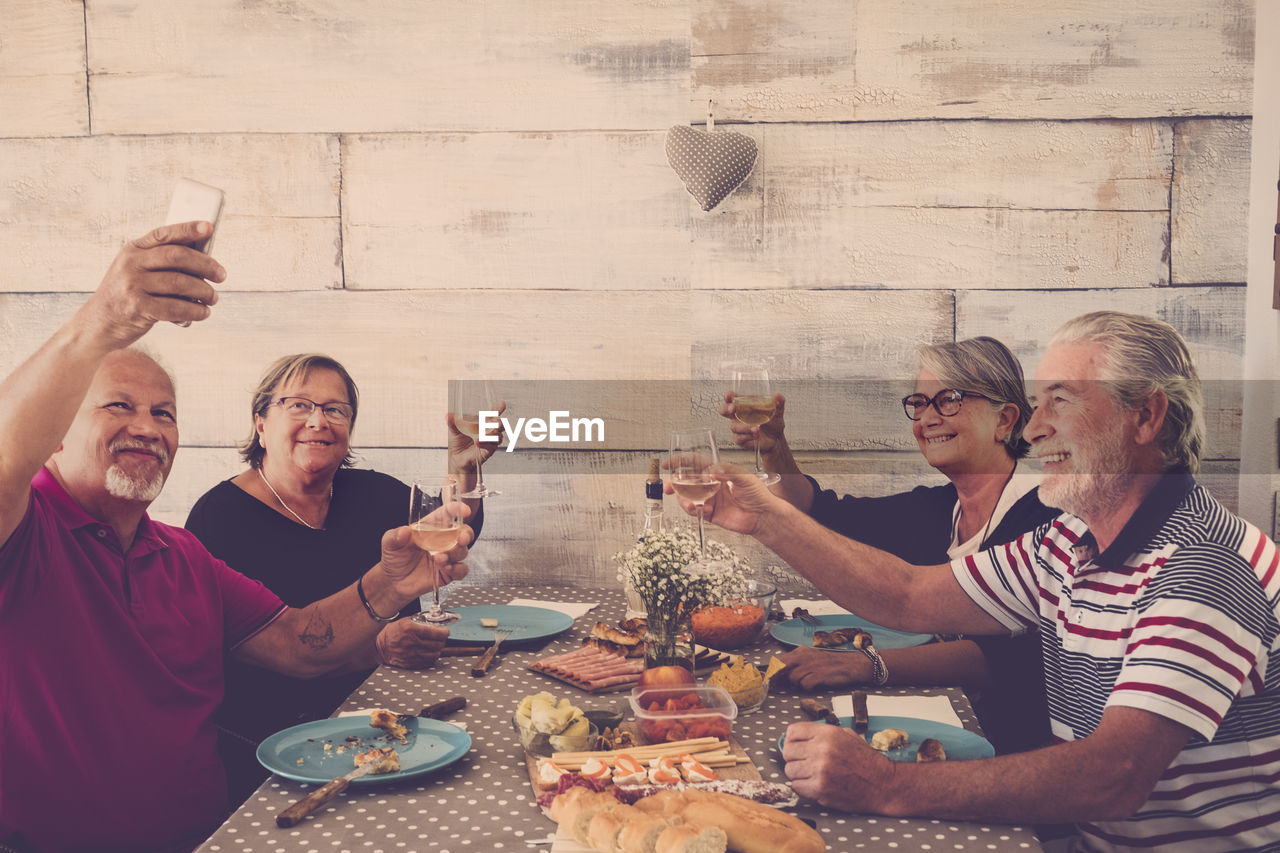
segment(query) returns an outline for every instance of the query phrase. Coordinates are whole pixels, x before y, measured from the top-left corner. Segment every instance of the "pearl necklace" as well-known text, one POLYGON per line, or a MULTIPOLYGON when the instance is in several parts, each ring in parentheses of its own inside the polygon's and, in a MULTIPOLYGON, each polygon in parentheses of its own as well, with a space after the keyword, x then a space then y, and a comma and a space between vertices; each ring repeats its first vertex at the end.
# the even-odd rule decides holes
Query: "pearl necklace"
MULTIPOLYGON (((284 509, 285 509, 299 522, 308 528, 314 530, 323 530, 323 527, 317 527, 309 523, 285 502, 266 477, 264 469, 260 467, 257 469, 261 478, 273 495, 284 509)), ((333 493, 333 486, 331 481, 329 492, 330 503, 332 501, 333 493)))

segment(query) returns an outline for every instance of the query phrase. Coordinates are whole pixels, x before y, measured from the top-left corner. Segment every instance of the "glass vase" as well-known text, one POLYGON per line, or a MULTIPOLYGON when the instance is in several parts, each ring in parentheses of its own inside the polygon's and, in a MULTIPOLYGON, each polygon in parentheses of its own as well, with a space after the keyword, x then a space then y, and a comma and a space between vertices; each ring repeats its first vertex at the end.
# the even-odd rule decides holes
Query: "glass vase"
POLYGON ((629 580, 624 583, 624 589, 626 601, 626 608, 625 617, 629 619, 634 618, 647 618, 647 611, 645 601, 629 580))
POLYGON ((682 610, 675 614, 663 613, 656 608, 648 607, 647 631, 645 639, 645 668, 676 665, 694 671, 694 651, 690 615, 687 611, 682 610))

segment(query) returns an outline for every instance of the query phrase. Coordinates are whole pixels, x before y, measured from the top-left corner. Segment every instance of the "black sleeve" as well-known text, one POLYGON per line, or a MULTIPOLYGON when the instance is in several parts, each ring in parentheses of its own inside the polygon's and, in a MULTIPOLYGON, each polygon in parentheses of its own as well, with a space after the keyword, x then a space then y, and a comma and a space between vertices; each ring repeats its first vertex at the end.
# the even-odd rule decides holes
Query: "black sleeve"
POLYGON ((814 498, 809 514, 822 525, 846 537, 891 553, 915 565, 935 565, 947 561, 946 553, 950 543, 950 517, 956 498, 954 486, 918 487, 908 492, 881 497, 837 496, 833 490, 822 490, 812 477, 807 477, 814 490, 814 498))

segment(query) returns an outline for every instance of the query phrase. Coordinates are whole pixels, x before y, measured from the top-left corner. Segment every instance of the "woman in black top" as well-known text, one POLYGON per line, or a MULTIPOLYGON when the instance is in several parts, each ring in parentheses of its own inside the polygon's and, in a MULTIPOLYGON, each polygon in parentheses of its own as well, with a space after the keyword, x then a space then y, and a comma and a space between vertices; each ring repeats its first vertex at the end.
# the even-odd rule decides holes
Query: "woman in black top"
MULTIPOLYGON (((410 487, 377 471, 351 469, 350 439, 358 409, 358 388, 341 364, 325 355, 307 354, 282 357, 268 369, 256 389, 251 407, 252 431, 240 450, 249 467, 237 476, 216 485, 196 502, 185 524, 215 556, 274 591, 287 604, 298 608, 345 588, 378 560, 383 532, 407 522, 410 487)), ((271 733, 302 722, 325 718, 381 663, 419 670, 434 663, 448 635, 447 629, 399 619, 383 628, 364 669, 312 679, 292 678, 227 658, 226 694, 217 716, 222 755, 232 802, 238 804, 268 776, 254 756, 258 742, 271 733)), ((450 465, 465 489, 474 482, 474 457, 482 451, 450 424, 450 465)), ((472 512, 467 522, 478 534, 482 522, 480 501, 468 501, 472 512)), ((419 610, 416 601, 399 614, 403 617, 419 610)))
MULTIPOLYGON (((774 491, 833 530, 919 565, 934 565, 1006 542, 1054 518, 1059 513, 1039 503, 1034 476, 1018 471, 1017 461, 1028 452, 1021 433, 1031 414, 1020 363, 1004 345, 990 337, 920 348, 921 369, 913 393, 901 401, 921 452, 951 482, 884 497, 838 496, 801 472, 784 438, 783 397, 777 394, 775 417, 758 428, 734 422, 735 441, 747 448, 759 441, 763 466, 782 475, 774 491)), ((1038 635, 1016 637, 980 637, 881 652, 892 684, 961 684, 969 690, 985 732, 1000 752, 1024 750, 1043 744, 1049 736, 1038 635)), ((783 656, 790 682, 801 688, 840 688, 872 681, 872 662, 864 656, 801 647, 783 656)), ((728 393, 721 413, 733 418, 733 394, 728 393)))

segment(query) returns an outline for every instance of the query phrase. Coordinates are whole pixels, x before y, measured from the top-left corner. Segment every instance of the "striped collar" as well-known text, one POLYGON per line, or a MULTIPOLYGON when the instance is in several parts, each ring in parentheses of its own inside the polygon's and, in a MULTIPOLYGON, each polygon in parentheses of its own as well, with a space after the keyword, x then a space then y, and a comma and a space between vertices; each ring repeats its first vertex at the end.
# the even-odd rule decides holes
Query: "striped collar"
POLYGON ((1094 559, 1093 566, 1101 570, 1117 570, 1124 566, 1126 559, 1134 553, 1142 550, 1196 485, 1195 478, 1184 470, 1166 472, 1150 491, 1110 545, 1094 559))

